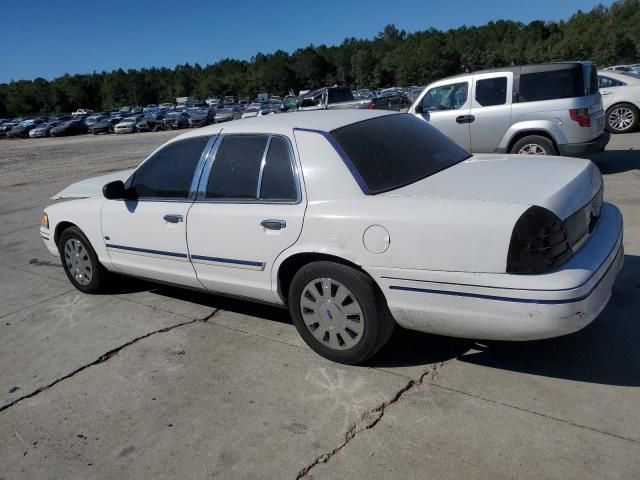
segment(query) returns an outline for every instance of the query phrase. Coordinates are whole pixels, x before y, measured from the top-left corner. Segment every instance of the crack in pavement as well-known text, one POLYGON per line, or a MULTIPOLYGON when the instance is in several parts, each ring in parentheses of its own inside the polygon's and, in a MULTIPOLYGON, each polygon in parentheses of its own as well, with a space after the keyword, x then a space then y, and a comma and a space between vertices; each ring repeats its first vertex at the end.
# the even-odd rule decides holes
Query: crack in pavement
POLYGON ((329 462, 331 458, 349 444, 357 435, 366 430, 374 428, 382 419, 388 406, 395 404, 409 391, 421 386, 428 377, 436 378, 444 362, 439 362, 422 374, 416 379, 412 379, 396 392, 392 398, 383 402, 377 406, 364 412, 359 419, 352 424, 347 431, 343 442, 338 446, 329 452, 324 453, 318 456, 309 464, 300 470, 296 476, 296 480, 303 480, 313 468, 320 464, 329 462))
POLYGON ((157 334, 168 332, 177 328, 196 323, 207 323, 220 309, 215 309, 212 313, 202 318, 197 318, 159 329, 137 337, 105 353, 92 362, 84 365, 44 386, 43 386, 28 394, 24 395, 9 403, 0 407, 0 414, 19 403, 25 400, 36 396, 41 393, 91 367, 105 362, 117 355, 122 350, 142 340, 157 334))

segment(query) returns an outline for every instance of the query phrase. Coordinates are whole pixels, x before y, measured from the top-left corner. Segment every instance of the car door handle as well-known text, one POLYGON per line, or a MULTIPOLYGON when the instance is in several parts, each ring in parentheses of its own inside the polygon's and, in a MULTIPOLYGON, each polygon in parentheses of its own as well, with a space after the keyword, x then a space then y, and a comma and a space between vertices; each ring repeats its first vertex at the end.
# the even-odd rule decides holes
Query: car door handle
POLYGON ((163 218, 166 222, 171 223, 178 223, 183 222, 183 216, 178 214, 165 214, 163 218))
POLYGON ((456 122, 460 124, 468 123, 472 123, 475 119, 475 116, 471 115, 461 115, 463 116, 459 116, 456 118, 456 122))
POLYGON ((273 219, 269 219, 261 221, 261 226, 267 229, 274 230, 280 230, 286 227, 286 222, 285 220, 273 219))

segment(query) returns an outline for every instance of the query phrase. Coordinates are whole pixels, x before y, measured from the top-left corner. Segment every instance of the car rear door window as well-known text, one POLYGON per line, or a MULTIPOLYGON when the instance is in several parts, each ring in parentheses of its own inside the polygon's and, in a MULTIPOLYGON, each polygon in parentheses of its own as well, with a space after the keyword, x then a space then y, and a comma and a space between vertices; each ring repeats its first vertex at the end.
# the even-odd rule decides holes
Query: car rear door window
POLYGON ((260 200, 277 201, 297 201, 298 193, 288 142, 283 137, 273 136, 270 143, 268 153, 266 157, 261 180, 260 195, 260 200))
POLYGON ((206 198, 213 199, 228 199, 251 200, 257 199, 257 188, 260 169, 268 139, 268 135, 230 135, 224 137, 214 159, 206 190, 206 198))
POLYGON ((500 77, 477 80, 476 84, 475 99, 477 103, 484 107, 488 106, 505 105, 507 98, 507 76, 500 77))
POLYGON ((205 147, 210 138, 209 136, 200 136, 173 142, 163 147, 155 153, 136 170, 131 183, 131 187, 139 198, 188 198, 190 188, 198 162, 205 147))

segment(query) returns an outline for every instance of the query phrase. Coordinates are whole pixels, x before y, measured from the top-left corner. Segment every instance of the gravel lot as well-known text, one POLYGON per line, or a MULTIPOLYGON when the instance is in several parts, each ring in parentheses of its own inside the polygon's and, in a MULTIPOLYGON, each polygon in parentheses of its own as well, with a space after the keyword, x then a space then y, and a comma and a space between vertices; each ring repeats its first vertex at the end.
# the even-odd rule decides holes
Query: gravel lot
POLYGON ((615 286, 613 298, 599 319, 578 334, 552 340, 524 343, 478 342, 400 331, 369 367, 346 367, 323 360, 303 345, 284 310, 133 281, 123 281, 113 296, 85 296, 71 287, 58 261, 44 250, 35 223, 48 198, 67 184, 86 177, 134 166, 176 132, 116 136, 0 141, 0 479, 232 478, 401 479, 448 478, 640 478, 640 208, 640 152, 640 133, 614 137, 608 151, 594 158, 605 175, 605 199, 621 207, 625 220, 625 266, 615 286))

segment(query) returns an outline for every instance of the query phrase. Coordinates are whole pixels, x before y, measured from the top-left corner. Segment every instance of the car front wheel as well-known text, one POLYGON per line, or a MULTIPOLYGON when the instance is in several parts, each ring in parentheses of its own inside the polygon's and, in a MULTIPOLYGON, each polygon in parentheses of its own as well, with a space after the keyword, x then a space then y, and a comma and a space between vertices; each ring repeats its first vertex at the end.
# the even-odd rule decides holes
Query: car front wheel
POLYGON ((622 104, 615 105, 608 110, 606 114, 606 118, 607 130, 613 133, 626 133, 634 130, 638 124, 639 118, 639 110, 635 105, 624 103, 622 104))
POLYGON ((327 359, 344 364, 358 364, 367 360, 386 344, 392 334, 395 324, 385 300, 373 281, 367 274, 354 268, 337 263, 322 261, 308 264, 301 268, 294 277, 289 290, 288 298, 291 315, 297 330, 305 342, 316 352, 327 359))
POLYGON ((90 243, 86 237, 79 228, 73 226, 64 230, 60 236, 58 243, 58 248, 65 273, 73 285, 79 290, 85 293, 98 293, 105 290, 107 286, 109 273, 99 262, 97 256, 90 243))

